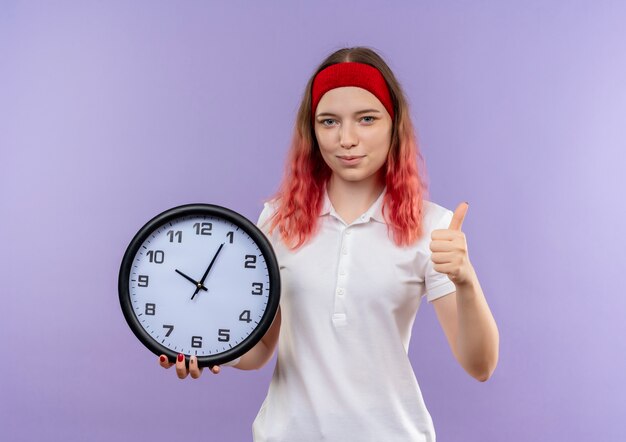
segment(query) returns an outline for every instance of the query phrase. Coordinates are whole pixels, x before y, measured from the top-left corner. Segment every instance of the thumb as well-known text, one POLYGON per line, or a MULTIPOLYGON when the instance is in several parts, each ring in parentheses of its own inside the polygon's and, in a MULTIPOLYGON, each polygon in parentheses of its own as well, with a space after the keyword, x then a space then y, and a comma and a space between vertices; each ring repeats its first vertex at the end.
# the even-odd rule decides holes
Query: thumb
POLYGON ((458 205, 454 213, 451 221, 449 227, 450 230, 455 230, 460 231, 462 227, 463 222, 470 203, 464 202, 458 205))

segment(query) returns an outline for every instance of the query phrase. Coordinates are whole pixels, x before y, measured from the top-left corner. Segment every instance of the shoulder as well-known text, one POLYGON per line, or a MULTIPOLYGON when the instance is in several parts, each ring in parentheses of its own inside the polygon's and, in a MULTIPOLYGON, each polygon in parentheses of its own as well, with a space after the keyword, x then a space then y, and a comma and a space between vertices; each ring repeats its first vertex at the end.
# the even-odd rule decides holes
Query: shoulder
POLYGON ((447 227, 452 219, 453 212, 445 207, 431 201, 423 200, 423 223, 425 230, 430 231, 436 229, 447 228, 447 227))
POLYGON ((260 214, 257 222, 257 226, 265 232, 269 226, 269 221, 278 209, 279 205, 279 198, 273 198, 264 202, 263 208, 260 214))

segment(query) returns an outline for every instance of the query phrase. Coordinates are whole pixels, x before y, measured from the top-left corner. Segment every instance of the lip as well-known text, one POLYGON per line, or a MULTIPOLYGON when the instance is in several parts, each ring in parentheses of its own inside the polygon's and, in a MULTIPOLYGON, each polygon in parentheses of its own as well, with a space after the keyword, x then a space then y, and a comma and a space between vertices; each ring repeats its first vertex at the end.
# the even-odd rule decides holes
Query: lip
POLYGON ((343 164, 350 165, 356 164, 360 162, 360 160, 365 156, 338 156, 339 159, 343 164))

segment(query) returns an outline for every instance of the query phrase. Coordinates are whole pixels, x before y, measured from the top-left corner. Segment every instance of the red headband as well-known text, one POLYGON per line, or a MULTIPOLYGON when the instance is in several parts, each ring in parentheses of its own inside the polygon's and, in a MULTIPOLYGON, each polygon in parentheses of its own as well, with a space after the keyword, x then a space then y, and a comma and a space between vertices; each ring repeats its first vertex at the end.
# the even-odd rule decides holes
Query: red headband
POLYGON ((314 119, 317 106, 322 96, 331 89, 348 86, 354 86, 362 88, 370 92, 377 97, 384 106, 393 120, 394 116, 393 105, 389 90, 383 76, 377 68, 367 64, 355 62, 343 62, 328 66, 317 74, 313 82, 312 89, 312 115, 314 119))

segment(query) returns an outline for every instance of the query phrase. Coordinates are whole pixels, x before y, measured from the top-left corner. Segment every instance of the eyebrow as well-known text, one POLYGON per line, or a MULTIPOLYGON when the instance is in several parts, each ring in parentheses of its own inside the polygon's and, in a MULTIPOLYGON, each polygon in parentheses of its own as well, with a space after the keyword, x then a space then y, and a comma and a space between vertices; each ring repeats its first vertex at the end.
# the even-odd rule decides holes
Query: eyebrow
MULTIPOLYGON (((376 109, 364 109, 366 110, 361 110, 354 113, 354 115, 356 115, 364 113, 380 113, 380 111, 376 109)), ((336 116, 338 115, 328 112, 323 112, 325 113, 320 113, 316 115, 316 119, 317 117, 326 116, 336 116)))

